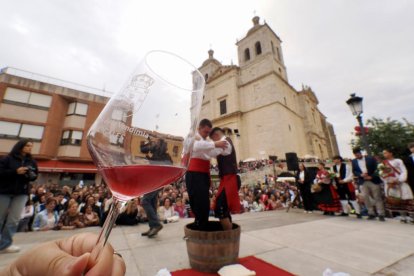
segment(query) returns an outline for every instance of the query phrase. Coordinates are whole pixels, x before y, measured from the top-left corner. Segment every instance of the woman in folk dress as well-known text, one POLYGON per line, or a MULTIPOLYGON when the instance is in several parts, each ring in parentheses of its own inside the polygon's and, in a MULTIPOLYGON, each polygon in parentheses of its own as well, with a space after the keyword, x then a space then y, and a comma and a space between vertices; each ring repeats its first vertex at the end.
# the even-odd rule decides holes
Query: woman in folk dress
POLYGON ((315 184, 319 184, 321 187, 321 191, 314 193, 314 197, 317 203, 320 210, 324 212, 324 215, 335 215, 335 212, 342 212, 342 207, 339 198, 339 196, 333 184, 332 177, 331 179, 329 172, 325 168, 325 163, 320 162, 318 166, 318 171, 316 177, 314 181, 315 184))
POLYGON ((401 159, 394 158, 392 150, 386 148, 383 152, 385 160, 379 164, 379 169, 380 175, 385 185, 384 185, 386 200, 386 209, 392 212, 399 212, 401 216, 401 222, 406 223, 409 221, 414 222, 407 214, 409 212, 414 212, 414 206, 413 193, 410 187, 406 182, 407 178, 407 170, 401 159))

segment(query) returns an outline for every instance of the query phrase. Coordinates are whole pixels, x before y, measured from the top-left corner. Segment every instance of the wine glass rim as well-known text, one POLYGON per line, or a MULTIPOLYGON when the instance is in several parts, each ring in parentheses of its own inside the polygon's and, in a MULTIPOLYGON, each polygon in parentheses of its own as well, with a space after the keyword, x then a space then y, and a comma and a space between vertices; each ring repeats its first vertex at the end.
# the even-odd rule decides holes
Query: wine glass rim
POLYGON ((187 60, 179 55, 169 51, 163 50, 152 50, 148 52, 147 52, 144 58, 144 61, 150 71, 163 81, 179 89, 192 92, 197 91, 202 91, 204 85, 199 89, 192 89, 184 88, 167 80, 164 78, 159 74, 149 65, 146 58, 152 54, 157 53, 167 54, 174 57, 179 59, 191 67, 195 69, 194 70, 193 72, 197 72, 197 73, 204 83, 205 81, 201 73, 198 69, 197 67, 187 60))

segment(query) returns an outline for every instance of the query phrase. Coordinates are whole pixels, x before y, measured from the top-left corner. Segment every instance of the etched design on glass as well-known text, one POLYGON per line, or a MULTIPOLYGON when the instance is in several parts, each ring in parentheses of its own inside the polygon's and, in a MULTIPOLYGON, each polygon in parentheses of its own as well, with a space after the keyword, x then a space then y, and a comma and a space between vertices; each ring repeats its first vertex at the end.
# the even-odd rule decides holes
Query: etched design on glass
POLYGON ((130 103, 133 107, 134 112, 135 112, 139 111, 145 100, 150 90, 149 89, 154 83, 154 79, 149 76, 146 74, 139 74, 132 77, 130 83, 126 86, 125 91, 126 92, 127 92, 126 96, 130 101, 130 103))

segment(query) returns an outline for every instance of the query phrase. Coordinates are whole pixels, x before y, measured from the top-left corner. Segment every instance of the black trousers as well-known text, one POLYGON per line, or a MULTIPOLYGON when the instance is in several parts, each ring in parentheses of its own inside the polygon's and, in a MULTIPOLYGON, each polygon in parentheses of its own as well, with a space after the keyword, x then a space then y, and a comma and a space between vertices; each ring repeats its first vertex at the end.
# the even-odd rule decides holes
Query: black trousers
POLYGON ((201 230, 207 229, 210 207, 209 191, 210 185, 210 177, 208 173, 194 172, 186 172, 186 184, 187 190, 189 197, 191 209, 195 216, 195 226, 201 230))
POLYGON ((303 201, 304 209, 306 211, 313 211, 314 207, 313 200, 313 196, 311 192, 310 185, 303 184, 299 184, 299 188, 301 196, 303 201))

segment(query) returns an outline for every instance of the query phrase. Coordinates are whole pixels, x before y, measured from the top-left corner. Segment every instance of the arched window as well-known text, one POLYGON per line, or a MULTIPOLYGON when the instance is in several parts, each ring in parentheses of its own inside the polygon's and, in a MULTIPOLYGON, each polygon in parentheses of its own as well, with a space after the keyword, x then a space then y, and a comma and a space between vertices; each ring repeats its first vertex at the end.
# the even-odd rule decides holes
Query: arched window
POLYGON ((209 76, 210 75, 206 74, 205 74, 204 78, 205 76, 205 81, 207 82, 209 76))
POLYGON ((249 48, 246 48, 244 52, 245 61, 251 60, 250 59, 250 53, 249 48))
POLYGON ((260 55, 262 52, 261 44, 258 40, 255 44, 255 47, 256 55, 260 55))

